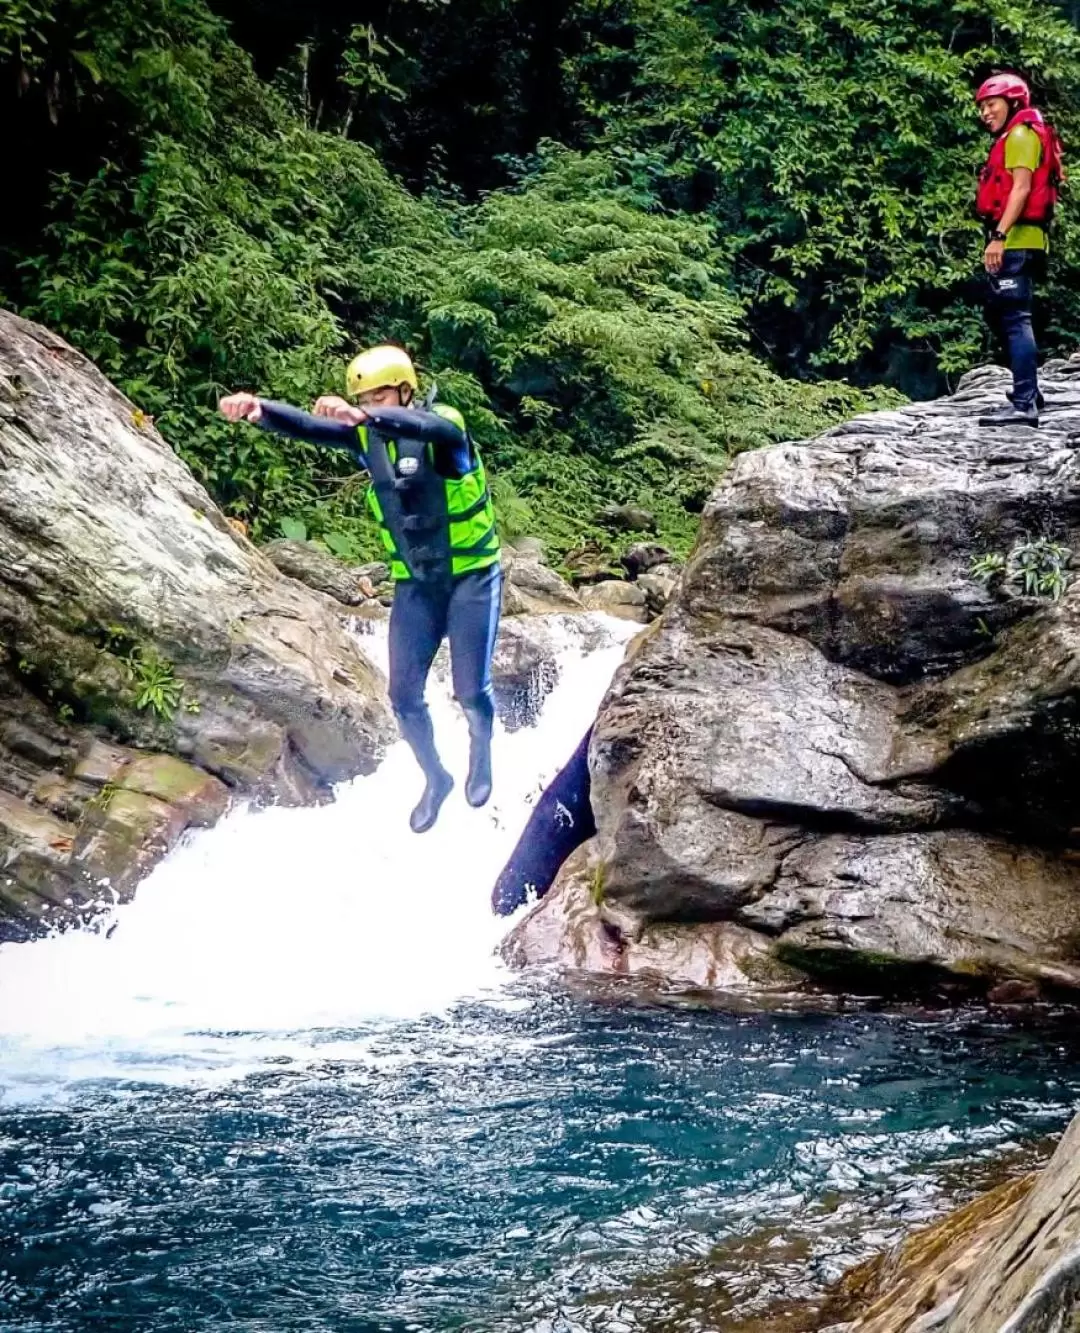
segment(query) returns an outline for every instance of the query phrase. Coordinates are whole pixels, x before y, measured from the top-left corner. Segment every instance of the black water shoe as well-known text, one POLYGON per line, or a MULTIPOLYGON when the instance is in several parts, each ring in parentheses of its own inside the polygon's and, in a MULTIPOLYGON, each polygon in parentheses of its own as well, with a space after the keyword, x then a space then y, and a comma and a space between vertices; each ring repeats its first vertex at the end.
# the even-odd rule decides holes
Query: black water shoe
POLYGON ((446 770, 441 769, 438 773, 429 775, 421 798, 410 814, 410 827, 414 833, 421 833, 431 828, 437 820, 441 807, 454 785, 452 777, 446 770))
POLYGON ((1022 426, 1037 428, 1039 424, 1039 416, 1037 408, 1033 405, 1026 408, 1019 408, 1014 405, 980 417, 978 421, 979 426, 996 427, 1022 426))
MULTIPOLYGON (((1045 398, 1041 391, 1037 391, 1036 395, 1035 404, 1036 408, 1039 412, 1043 411, 1046 405, 1045 398)), ((1005 396, 1011 404, 1014 402, 1014 395, 1013 391, 1006 391, 1005 396)))
POLYGON ((442 805, 453 787, 453 779, 443 766, 435 747, 432 723, 426 705, 406 712, 398 713, 397 717, 400 733, 410 747, 425 776, 426 782, 423 794, 410 816, 410 826, 415 833, 425 832, 436 822, 442 805))
POLYGON ((483 806, 489 800, 492 790, 491 743, 494 719, 490 707, 464 707, 470 735, 470 763, 465 789, 466 800, 473 807, 483 806))

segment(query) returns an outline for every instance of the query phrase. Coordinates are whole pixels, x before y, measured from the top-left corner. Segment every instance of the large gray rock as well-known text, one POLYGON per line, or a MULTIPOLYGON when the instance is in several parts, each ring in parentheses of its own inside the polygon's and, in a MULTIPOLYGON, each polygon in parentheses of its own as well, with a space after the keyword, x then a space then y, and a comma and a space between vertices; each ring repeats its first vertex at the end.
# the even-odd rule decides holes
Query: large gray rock
POLYGON ((559 670, 554 640, 543 619, 518 618, 504 618, 500 624, 492 666, 492 681, 497 715, 507 729, 511 731, 535 724, 544 701, 558 681, 559 670))
POLYGON ((652 512, 636 505, 611 503, 602 508, 595 516, 595 521, 618 530, 629 531, 654 531, 656 527, 656 518, 652 512))
POLYGON ((802 980, 802 974, 772 958, 767 940, 761 934, 729 921, 715 921, 690 932, 674 923, 650 924, 634 937, 610 930, 603 911, 605 888, 602 865, 593 840, 570 856, 549 894, 529 918, 527 927, 513 930, 502 948, 503 956, 512 966, 551 968, 563 973, 600 974, 632 979, 649 987, 673 986, 681 990, 737 992, 751 987, 762 992, 788 992, 802 980))
MULTIPOLYGON (((980 428, 976 417, 1002 401, 1005 373, 987 368, 968 377, 955 397, 861 417, 816 439, 739 456, 706 507, 699 541, 664 616, 641 639, 613 682, 595 728, 590 757, 604 895, 599 911, 613 937, 633 941, 662 924, 693 934, 701 923, 729 922, 760 935, 771 957, 841 989, 885 988, 925 981, 968 989, 1019 977, 1055 989, 1080 987, 1080 866, 1070 849, 1080 832, 1080 584, 1056 600, 1024 594, 1016 579, 978 580, 972 562, 988 555, 1013 556, 1039 538, 1080 549, 1080 356, 1050 368, 1044 379, 1049 407, 1041 430, 980 428)), ((546 929, 543 906, 517 930, 518 957, 529 955, 528 935, 546 929)))
POLYGON ((514 549, 504 548, 502 560, 504 577, 502 611, 505 616, 550 614, 584 610, 582 601, 566 581, 542 562, 534 552, 520 553, 514 549))
POLYGON ((186 824, 210 821, 233 789, 268 799, 314 799, 338 781, 371 769, 393 733, 381 678, 339 622, 340 606, 281 575, 223 516, 142 414, 66 343, 37 326, 0 311, 0 820, 0 933, 26 934, 44 923, 69 920, 100 895, 102 877, 128 891, 152 859, 174 842, 186 824), (141 790, 136 774, 141 750, 172 756, 150 790, 141 790), (106 739, 118 741, 123 751, 104 777, 90 757, 106 739))
POLYGON ((1073 1121, 1030 1194, 1017 1207, 1011 1223, 994 1246, 988 1249, 974 1268, 943 1328, 945 1333, 1044 1333, 1054 1330, 1075 1329, 1080 1312, 1080 1116, 1073 1121))
POLYGON ((637 579, 637 585, 645 594, 646 608, 651 617, 655 618, 665 609, 673 595, 678 582, 678 574, 668 566, 661 566, 637 579))
POLYGON ((605 580, 583 587, 582 600, 587 610, 611 615, 642 624, 649 622, 646 594, 637 584, 615 580, 605 580))
MULTIPOLYGON (((278 539, 265 544, 260 550, 281 572, 331 597, 348 607, 356 607, 374 599, 377 581, 370 580, 361 570, 342 561, 308 541, 289 539, 278 539)), ((386 570, 386 565, 379 565, 380 570, 386 570)))

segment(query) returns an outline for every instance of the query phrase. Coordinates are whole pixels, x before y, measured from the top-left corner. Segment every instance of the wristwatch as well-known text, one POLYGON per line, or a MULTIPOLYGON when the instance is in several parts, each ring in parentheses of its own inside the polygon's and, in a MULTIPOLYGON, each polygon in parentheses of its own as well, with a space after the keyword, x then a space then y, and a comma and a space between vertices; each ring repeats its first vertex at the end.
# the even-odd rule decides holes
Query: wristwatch
POLYGON ((1007 233, 995 229, 991 233, 989 238, 991 242, 999 242, 1004 243, 1007 239, 1007 233))

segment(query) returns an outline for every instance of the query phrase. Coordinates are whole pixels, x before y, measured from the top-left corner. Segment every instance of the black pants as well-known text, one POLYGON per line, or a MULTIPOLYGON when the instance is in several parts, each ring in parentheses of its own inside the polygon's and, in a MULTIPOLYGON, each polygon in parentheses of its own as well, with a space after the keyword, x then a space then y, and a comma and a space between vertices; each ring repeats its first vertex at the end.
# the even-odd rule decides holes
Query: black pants
POLYGON ((499 563, 435 584, 409 579, 396 583, 389 627, 389 690, 392 707, 399 716, 425 712, 424 691, 431 664, 443 638, 449 638, 454 696, 463 706, 494 716, 490 668, 499 622, 502 577, 499 563))
POLYGON ((492 909, 498 915, 509 915, 527 901, 530 892, 541 898, 546 894, 565 860, 580 845, 595 834, 596 827, 590 800, 591 781, 588 765, 588 752, 592 731, 591 726, 567 763, 544 791, 492 893, 492 909))
POLYGON ((996 274, 987 274, 987 316, 1003 342, 1013 377, 1013 400, 1016 407, 1025 409, 1035 404, 1038 391, 1037 372, 1038 353, 1032 325, 1032 315, 1035 281, 1042 277, 1045 267, 1045 255, 1041 250, 1005 250, 1001 270, 996 274))

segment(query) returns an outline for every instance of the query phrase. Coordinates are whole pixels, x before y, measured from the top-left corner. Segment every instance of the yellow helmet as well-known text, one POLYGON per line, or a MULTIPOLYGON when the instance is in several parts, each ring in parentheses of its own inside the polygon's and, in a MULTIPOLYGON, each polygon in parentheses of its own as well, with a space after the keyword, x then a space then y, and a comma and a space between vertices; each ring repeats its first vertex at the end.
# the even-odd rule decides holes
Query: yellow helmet
POLYGON ((384 387, 396 387, 403 383, 407 384, 415 391, 419 385, 412 359, 402 348, 391 345, 380 345, 362 352, 351 361, 346 372, 346 383, 348 395, 355 396, 384 387))

